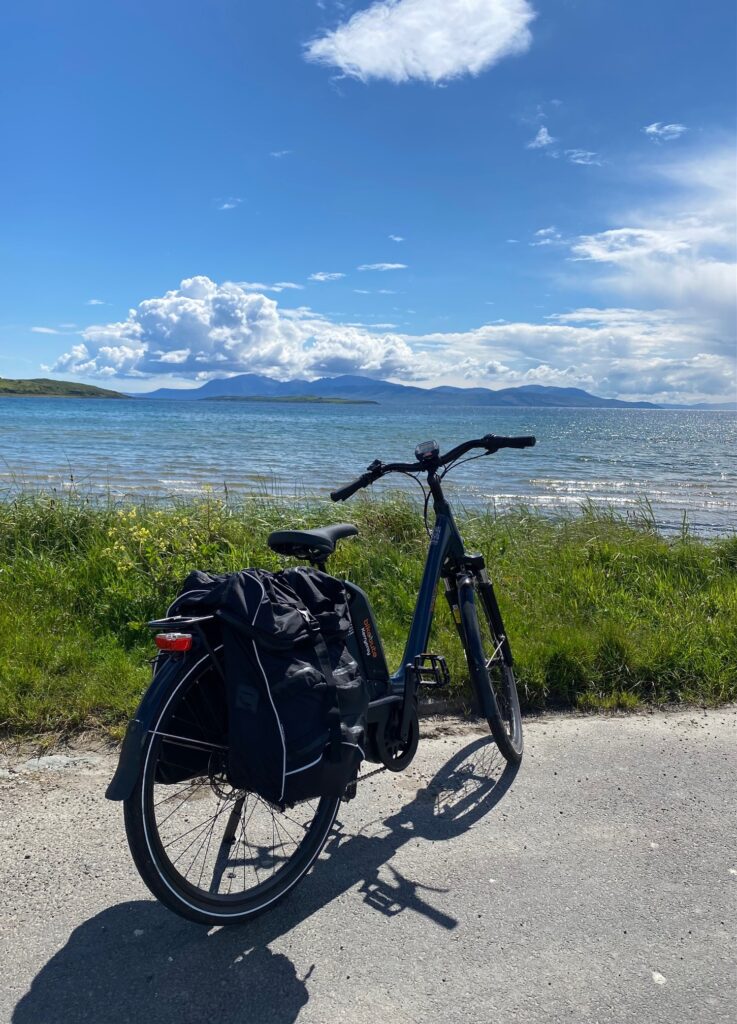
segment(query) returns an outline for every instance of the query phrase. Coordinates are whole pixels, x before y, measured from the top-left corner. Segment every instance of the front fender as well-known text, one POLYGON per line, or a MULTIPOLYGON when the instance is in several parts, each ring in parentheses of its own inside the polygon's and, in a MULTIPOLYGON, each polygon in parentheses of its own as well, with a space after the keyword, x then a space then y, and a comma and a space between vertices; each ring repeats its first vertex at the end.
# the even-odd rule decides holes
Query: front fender
POLYGON ((164 695, 169 689, 173 680, 180 672, 189 670, 196 665, 198 661, 203 661, 210 655, 197 654, 193 651, 184 656, 170 655, 162 665, 158 667, 148 688, 145 692, 133 719, 129 722, 122 745, 116 770, 105 794, 107 800, 122 801, 130 797, 137 781, 142 767, 147 739, 154 726, 164 695))

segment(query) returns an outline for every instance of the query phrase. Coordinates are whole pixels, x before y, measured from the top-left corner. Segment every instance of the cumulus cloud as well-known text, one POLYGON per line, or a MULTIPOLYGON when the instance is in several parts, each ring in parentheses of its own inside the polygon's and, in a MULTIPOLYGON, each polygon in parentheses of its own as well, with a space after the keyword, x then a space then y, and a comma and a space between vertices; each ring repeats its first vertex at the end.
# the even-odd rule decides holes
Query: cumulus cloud
POLYGON ((182 281, 179 288, 140 303, 124 321, 89 327, 82 332, 82 341, 58 359, 53 370, 92 376, 146 377, 171 373, 196 380, 236 372, 259 372, 279 378, 349 372, 385 377, 396 375, 410 379, 420 372, 420 362, 405 339, 399 336, 334 324, 306 309, 280 311, 274 299, 246 290, 242 285, 228 282, 219 285, 203 275, 182 281))
POLYGON ((364 81, 374 78, 387 79, 396 83, 417 80, 439 83, 468 74, 477 75, 503 58, 524 52, 532 42, 529 26, 535 15, 527 0, 378 0, 331 31, 307 44, 305 56, 310 61, 338 68, 345 75, 364 81))
POLYGON ((581 387, 606 396, 658 402, 693 402, 732 398, 737 384, 733 352, 718 351, 720 334, 710 325, 700 323, 667 309, 645 310, 627 308, 584 308, 546 318, 543 323, 513 322, 488 324, 469 332, 431 334, 411 339, 414 346, 428 345, 438 361, 453 354, 465 353, 460 368, 464 382, 496 387, 535 384, 581 387))
POLYGON ((678 138, 689 129, 684 125, 677 123, 671 123, 655 122, 645 127, 641 130, 654 141, 670 141, 678 138))
POLYGON ((412 335, 396 333, 389 325, 337 324, 304 308, 283 310, 267 295, 250 293, 235 283, 217 284, 205 276, 184 280, 178 288, 139 304, 125 320, 84 329, 81 340, 57 360, 52 370, 89 377, 168 378, 200 381, 234 373, 255 372, 281 379, 355 373, 390 379, 436 383, 480 384, 495 387, 540 383, 583 387, 606 395, 666 401, 694 401, 729 396, 736 383, 733 352, 720 349, 719 336, 712 325, 666 309, 644 311, 633 307, 582 308, 548 317, 541 323, 497 321, 469 331, 412 335))
POLYGON ((551 136, 546 126, 542 124, 539 128, 534 138, 527 144, 527 148, 532 149, 544 148, 553 145, 557 139, 551 136))
POLYGON ((358 266, 358 271, 376 271, 383 272, 403 269, 407 269, 407 265, 402 263, 379 262, 381 263, 365 264, 358 266))

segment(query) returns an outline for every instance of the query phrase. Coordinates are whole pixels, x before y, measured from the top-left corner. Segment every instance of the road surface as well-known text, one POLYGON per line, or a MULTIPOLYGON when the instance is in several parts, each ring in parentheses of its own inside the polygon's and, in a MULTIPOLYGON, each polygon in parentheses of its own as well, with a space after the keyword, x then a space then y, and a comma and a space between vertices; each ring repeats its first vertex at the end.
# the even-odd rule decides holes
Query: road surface
POLYGON ((737 879, 735 824, 736 709, 614 717, 545 716, 525 722, 527 750, 518 773, 506 772, 479 728, 450 721, 424 726, 432 731, 405 775, 379 774, 360 785, 358 798, 340 810, 340 827, 310 876, 275 911, 240 929, 207 929, 178 919, 151 899, 133 869, 124 840, 120 806, 105 802, 103 792, 113 766, 112 753, 87 746, 38 759, 16 754, 0 758, 2 912, 0 934, 3 964, 0 1021, 18 1024, 272 1024, 353 1024, 357 1022, 475 1024, 538 1022, 705 1024, 737 1021, 735 938, 737 879))

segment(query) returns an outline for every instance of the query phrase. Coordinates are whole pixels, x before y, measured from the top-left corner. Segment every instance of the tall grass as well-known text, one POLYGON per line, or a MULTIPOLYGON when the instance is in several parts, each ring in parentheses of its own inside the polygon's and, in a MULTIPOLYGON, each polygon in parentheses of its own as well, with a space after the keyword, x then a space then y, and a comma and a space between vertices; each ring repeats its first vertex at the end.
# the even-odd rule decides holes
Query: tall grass
MULTIPOLYGON (((19 732, 81 729, 95 724, 115 729, 131 713, 147 680, 152 644, 145 620, 162 614, 191 567, 229 572, 252 564, 276 570, 285 563, 265 545, 268 532, 279 527, 308 527, 336 520, 336 507, 322 504, 291 504, 271 498, 254 498, 235 505, 208 497, 169 507, 96 505, 73 497, 21 496, 0 505, 0 730, 19 732)), ((675 539, 659 535, 646 515, 635 523, 590 507, 575 517, 554 519, 523 510, 501 515, 465 511, 458 519, 468 547, 486 554, 515 653, 521 695, 525 706, 633 707, 643 702, 723 702, 737 697, 737 536, 708 543, 691 536, 685 527, 675 539)), ((329 567, 365 588, 373 601, 390 664, 399 662, 428 543, 417 506, 404 497, 357 501, 341 512, 361 528, 357 540, 342 542, 329 567)), ((431 648, 447 655, 456 694, 467 691, 466 665, 444 603, 439 601, 431 648)))

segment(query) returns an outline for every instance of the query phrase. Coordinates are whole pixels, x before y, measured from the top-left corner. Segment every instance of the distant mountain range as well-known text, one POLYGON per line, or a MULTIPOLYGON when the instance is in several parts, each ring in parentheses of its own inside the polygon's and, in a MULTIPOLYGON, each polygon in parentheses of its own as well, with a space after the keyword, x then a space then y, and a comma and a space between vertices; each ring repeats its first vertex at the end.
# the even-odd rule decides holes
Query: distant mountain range
POLYGON ((378 402, 384 404, 424 404, 455 406, 462 404, 514 408, 536 407, 563 408, 639 408, 643 409, 678 408, 737 410, 737 402, 714 405, 702 404, 690 406, 676 405, 659 405, 648 402, 633 402, 599 397, 577 388, 565 388, 537 385, 529 385, 493 390, 481 387, 467 388, 444 386, 427 389, 354 375, 321 378, 313 381, 302 380, 278 381, 259 374, 240 374, 232 377, 212 380, 197 388, 179 389, 163 388, 135 396, 140 398, 178 400, 202 400, 229 397, 274 398, 318 396, 324 398, 378 402))

